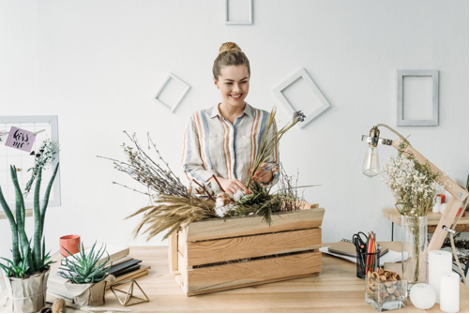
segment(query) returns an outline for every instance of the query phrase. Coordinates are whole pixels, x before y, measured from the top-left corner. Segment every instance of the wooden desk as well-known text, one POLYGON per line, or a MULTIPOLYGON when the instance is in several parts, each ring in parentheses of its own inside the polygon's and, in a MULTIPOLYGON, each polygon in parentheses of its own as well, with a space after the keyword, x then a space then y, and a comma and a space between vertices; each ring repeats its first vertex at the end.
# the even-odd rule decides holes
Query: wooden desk
MULTIPOLYGON (((383 209, 383 216, 392 222, 392 235, 391 239, 393 242, 393 224, 401 226, 402 222, 401 221, 401 216, 397 209, 383 209)), ((428 215, 428 233, 434 233, 437 226, 440 220, 442 215, 440 213, 436 213, 430 212, 428 215)), ((456 227, 457 232, 469 232, 469 213, 467 210, 465 217, 461 217, 456 227)))
MULTIPOLYGON (((168 247, 131 247, 131 255, 136 258, 142 259, 144 264, 152 265, 148 276, 137 280, 152 301, 126 308, 136 312, 376 312, 372 307, 365 303, 364 299, 365 289, 365 282, 355 276, 356 268, 355 264, 323 254, 322 273, 317 276, 267 284, 251 287, 207 294, 198 296, 186 297, 183 293, 173 277, 169 272, 167 251, 168 247)), ((469 289, 461 283, 461 312, 469 312, 469 289)), ((106 296, 107 303, 106 307, 120 308, 120 306, 112 293, 108 292, 106 296)), ((426 312, 415 308, 409 301, 408 307, 394 312, 426 312)), ((401 247, 401 242, 391 243, 391 248, 399 251, 401 247)), ((439 305, 435 305, 429 312, 440 312, 439 305)))
MULTIPOLYGON (((266 284, 257 286, 190 297, 185 296, 168 269, 167 246, 160 247, 132 247, 130 254, 135 258, 143 259, 143 263, 152 267, 148 275, 137 280, 151 300, 150 302, 128 307, 122 307, 109 290, 106 295, 106 304, 103 308, 112 308, 128 310, 135 312, 361 312, 376 313, 376 311, 364 301, 365 287, 365 281, 357 278, 355 264, 323 254, 322 273, 318 276, 266 284)), ((469 312, 469 289, 461 283, 460 292, 460 312, 469 312)), ((418 313, 435 312, 441 312, 438 304, 427 311, 416 309, 408 299, 408 308, 391 312, 414 312, 418 313)), ((400 250, 401 242, 387 243, 392 250, 400 250)), ((72 309, 67 308, 67 312, 73 312, 72 309)))

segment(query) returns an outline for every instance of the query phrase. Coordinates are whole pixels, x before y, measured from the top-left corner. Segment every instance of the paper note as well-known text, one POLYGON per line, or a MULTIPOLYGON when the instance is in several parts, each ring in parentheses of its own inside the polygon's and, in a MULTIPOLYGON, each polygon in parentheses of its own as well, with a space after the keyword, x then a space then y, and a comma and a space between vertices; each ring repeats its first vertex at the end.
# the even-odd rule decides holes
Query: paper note
POLYGON ((6 146, 21 150, 23 151, 30 152, 33 146, 34 142, 36 138, 36 134, 32 132, 25 130, 12 126, 9 132, 5 145, 6 146))

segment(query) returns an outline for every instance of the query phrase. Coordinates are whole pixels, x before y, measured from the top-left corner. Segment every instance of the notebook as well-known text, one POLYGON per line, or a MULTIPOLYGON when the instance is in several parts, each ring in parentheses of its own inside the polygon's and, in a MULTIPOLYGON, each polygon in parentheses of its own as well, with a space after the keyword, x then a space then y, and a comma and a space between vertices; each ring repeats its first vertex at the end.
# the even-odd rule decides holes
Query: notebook
POLYGON ((141 265, 137 265, 142 262, 142 260, 132 259, 132 260, 125 262, 115 266, 112 266, 108 271, 108 273, 115 276, 119 276, 131 271, 133 271, 139 269, 141 265))
MULTIPOLYGON (((331 245, 328 249, 330 252, 334 253, 348 256, 352 257, 356 257, 356 248, 352 241, 347 239, 342 239, 342 240, 338 242, 331 245)), ((384 245, 378 241, 378 245, 380 245, 381 251, 380 257, 387 253, 389 249, 384 245)))
MULTIPOLYGON (((99 264, 103 262, 107 259, 109 254, 109 259, 108 263, 120 260, 124 258, 129 255, 129 249, 130 248, 126 247, 111 245, 106 245, 106 249, 107 255, 106 253, 99 259, 97 263, 99 264)), ((97 244, 94 249, 97 250, 101 249, 101 245, 97 244)), ((90 248, 89 249, 85 249, 85 254, 89 254, 90 248)), ((69 256, 65 258, 67 259, 74 260, 73 257, 69 256)), ((80 252, 73 255, 77 256, 80 256, 80 252)))

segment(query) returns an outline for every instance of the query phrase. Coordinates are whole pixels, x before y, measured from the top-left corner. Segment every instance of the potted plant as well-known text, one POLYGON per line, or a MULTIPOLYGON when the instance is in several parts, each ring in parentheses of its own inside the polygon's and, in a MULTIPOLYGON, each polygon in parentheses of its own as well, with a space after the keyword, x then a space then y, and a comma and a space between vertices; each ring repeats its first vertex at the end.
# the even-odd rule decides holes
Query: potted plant
POLYGON ((16 209, 15 214, 11 211, 5 199, 0 186, 0 202, 9 221, 12 233, 12 260, 1 258, 8 263, 0 265, 6 276, 7 289, 10 291, 11 305, 12 312, 36 312, 45 306, 46 298, 47 282, 49 274, 50 256, 45 250, 44 224, 50 193, 53 183, 58 171, 59 163, 57 163, 52 176, 47 187, 42 205, 40 205, 40 190, 42 175, 42 167, 38 170, 35 188, 33 209, 35 226, 33 239, 28 238, 25 231, 25 211, 24 198, 18 182, 17 171, 15 166, 10 166, 11 177, 15 187, 16 197, 16 209))
POLYGON ((85 251, 83 243, 79 249, 79 253, 74 255, 64 248, 70 256, 62 260, 62 271, 58 271, 58 275, 68 280, 65 285, 67 289, 73 297, 74 303, 80 306, 99 306, 105 304, 105 299, 106 285, 108 281, 112 281, 113 276, 107 276, 107 272, 111 266, 105 267, 110 258, 108 253, 107 257, 103 262, 102 257, 106 251, 103 246, 95 253, 96 242, 89 251, 85 251))

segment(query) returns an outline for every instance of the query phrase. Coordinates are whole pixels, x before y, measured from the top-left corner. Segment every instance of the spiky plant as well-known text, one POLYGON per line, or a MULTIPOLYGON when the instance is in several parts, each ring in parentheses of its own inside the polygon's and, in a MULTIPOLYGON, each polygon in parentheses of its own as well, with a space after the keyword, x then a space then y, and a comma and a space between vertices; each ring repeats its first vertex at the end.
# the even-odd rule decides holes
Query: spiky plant
POLYGON ((42 272, 48 269, 51 263, 49 253, 45 254, 45 247, 44 224, 49 198, 53 183, 58 171, 59 163, 57 163, 46 190, 42 205, 40 205, 40 189, 42 178, 42 169, 39 169, 36 181, 34 197, 34 220, 35 224, 33 246, 31 249, 31 240, 28 240, 25 230, 25 207, 23 194, 19 185, 15 166, 10 166, 10 172, 12 180, 14 184, 16 195, 16 211, 14 215, 10 209, 4 197, 1 187, 0 188, 0 203, 9 221, 12 234, 12 253, 13 257, 12 261, 8 260, 9 266, 0 263, 0 267, 6 272, 7 276, 20 278, 24 278, 38 272, 42 272))
POLYGON ((57 272, 62 277, 68 279, 77 284, 87 284, 100 282, 105 279, 107 272, 111 266, 106 267, 106 265, 109 260, 109 255, 106 251, 106 247, 102 245, 100 249, 96 252, 95 251, 96 241, 88 253, 84 250, 83 242, 79 250, 79 254, 73 255, 65 248, 64 248, 70 256, 62 260, 62 266, 64 266, 68 269, 57 272), (108 254, 107 259, 100 264, 99 261, 105 252, 108 254))

